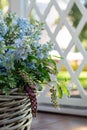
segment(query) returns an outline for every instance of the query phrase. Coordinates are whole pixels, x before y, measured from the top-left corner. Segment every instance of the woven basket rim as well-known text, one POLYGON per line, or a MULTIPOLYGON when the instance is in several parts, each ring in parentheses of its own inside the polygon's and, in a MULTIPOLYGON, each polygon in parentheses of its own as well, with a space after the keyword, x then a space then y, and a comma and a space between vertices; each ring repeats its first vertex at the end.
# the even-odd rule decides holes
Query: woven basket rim
POLYGON ((10 97, 18 97, 16 98, 20 97, 19 98, 28 96, 29 95, 25 92, 21 92, 17 90, 19 89, 17 88, 14 89, 13 88, 9 94, 2 93, 2 92, 0 88, 0 95, 1 99, 3 97, 9 98, 10 97))
POLYGON ((29 130, 31 125, 32 119, 31 103, 29 98, 28 94, 19 92, 14 92, 13 94, 13 92, 9 95, 7 95, 0 93, 0 130, 25 130, 23 129, 29 130))

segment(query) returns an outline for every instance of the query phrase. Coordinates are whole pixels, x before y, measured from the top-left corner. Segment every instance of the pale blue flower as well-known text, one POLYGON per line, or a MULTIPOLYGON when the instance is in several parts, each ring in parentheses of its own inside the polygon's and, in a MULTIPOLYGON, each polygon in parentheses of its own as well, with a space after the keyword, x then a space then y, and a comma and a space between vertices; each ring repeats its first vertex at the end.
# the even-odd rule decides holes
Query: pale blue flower
POLYGON ((4 40, 4 39, 0 34, 0 42, 3 42, 4 40))
POLYGON ((5 18, 2 17, 2 13, 0 11, 0 46, 2 49, 2 55, 0 55, 0 60, 3 61, 4 65, 6 69, 12 69, 14 65, 14 61, 16 61, 25 62, 27 66, 29 66, 30 69, 35 69, 36 65, 35 60, 34 58, 34 61, 27 61, 29 60, 28 58, 30 55, 35 57, 37 59, 41 60, 45 60, 49 55, 48 51, 52 49, 52 48, 51 44, 42 44, 39 42, 41 35, 41 28, 37 23, 34 25, 32 25, 28 19, 24 18, 20 18, 14 14, 9 14, 5 16, 5 18), (13 46, 16 49, 12 49, 13 46))

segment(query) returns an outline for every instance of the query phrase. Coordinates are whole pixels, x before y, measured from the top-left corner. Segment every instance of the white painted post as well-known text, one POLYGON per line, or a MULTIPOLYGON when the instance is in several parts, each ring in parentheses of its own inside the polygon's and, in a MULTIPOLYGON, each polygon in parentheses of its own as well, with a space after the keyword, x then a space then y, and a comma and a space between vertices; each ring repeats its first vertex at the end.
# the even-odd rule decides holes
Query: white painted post
POLYGON ((9 10, 10 11, 14 13, 14 12, 18 14, 16 15, 19 15, 21 17, 26 17, 26 6, 27 8, 26 4, 28 3, 28 0, 9 0, 10 7, 9 10))

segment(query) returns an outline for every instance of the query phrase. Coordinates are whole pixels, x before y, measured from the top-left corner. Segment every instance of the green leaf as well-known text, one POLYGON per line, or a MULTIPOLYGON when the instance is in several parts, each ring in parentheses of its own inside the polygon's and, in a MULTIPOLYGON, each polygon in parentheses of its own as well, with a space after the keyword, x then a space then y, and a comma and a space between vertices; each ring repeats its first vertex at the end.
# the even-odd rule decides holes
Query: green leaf
POLYGON ((58 83, 57 85, 58 93, 58 97, 61 98, 63 97, 63 93, 60 85, 58 83))
POLYGON ((64 58, 59 56, 53 55, 52 56, 59 59, 60 57, 60 59, 64 59, 64 58))
POLYGON ((16 49, 16 47, 12 46, 7 46, 3 48, 12 49, 16 49))
POLYGON ((28 57, 29 61, 36 60, 38 60, 39 61, 36 56, 32 55, 28 55, 28 57))
POLYGON ((2 92, 6 94, 7 95, 9 95, 10 91, 10 89, 6 86, 4 86, 2 90, 2 92))
POLYGON ((41 91, 43 89, 41 85, 37 83, 36 84, 37 88, 38 86, 38 91, 41 91))
POLYGON ((47 65, 51 67, 50 70, 51 68, 55 71, 53 72, 57 72, 57 66, 55 60, 54 60, 50 58, 49 59, 48 58, 46 62, 49 64, 47 65))
POLYGON ((69 91, 65 85, 63 84, 61 88, 64 94, 66 94, 69 98, 70 94, 69 91))

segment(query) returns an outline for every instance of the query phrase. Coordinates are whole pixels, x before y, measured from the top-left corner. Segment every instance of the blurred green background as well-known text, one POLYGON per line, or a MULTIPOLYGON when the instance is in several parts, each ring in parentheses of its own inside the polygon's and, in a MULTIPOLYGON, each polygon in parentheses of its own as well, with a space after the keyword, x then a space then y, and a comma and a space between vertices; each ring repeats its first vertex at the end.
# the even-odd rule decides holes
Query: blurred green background
POLYGON ((9 8, 9 4, 8 0, 0 0, 0 8, 2 11, 4 16, 6 14, 9 8))

